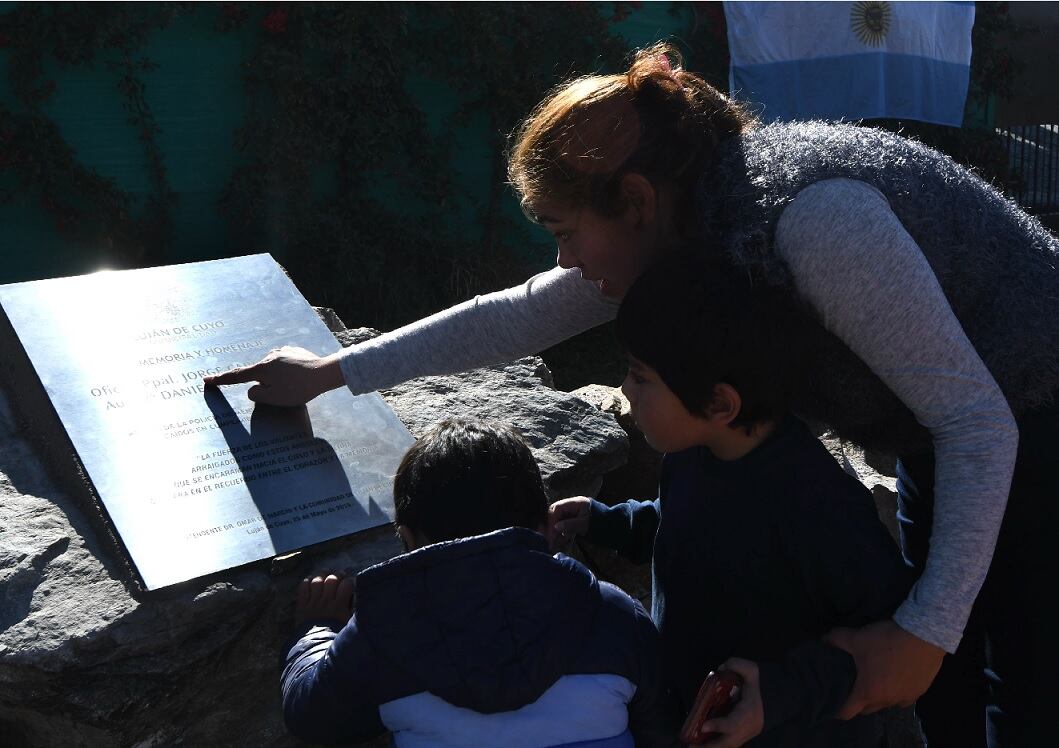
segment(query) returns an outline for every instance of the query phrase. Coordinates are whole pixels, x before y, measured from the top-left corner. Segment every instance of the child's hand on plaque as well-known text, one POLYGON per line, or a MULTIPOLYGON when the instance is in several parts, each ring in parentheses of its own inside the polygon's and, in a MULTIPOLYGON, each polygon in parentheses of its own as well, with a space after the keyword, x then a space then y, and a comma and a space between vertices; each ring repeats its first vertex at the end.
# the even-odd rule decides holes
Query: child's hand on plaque
POLYGON ((334 574, 323 575, 303 579, 297 588, 295 611, 295 624, 300 625, 306 621, 331 619, 346 622, 352 614, 355 585, 355 578, 351 576, 344 577, 334 574))

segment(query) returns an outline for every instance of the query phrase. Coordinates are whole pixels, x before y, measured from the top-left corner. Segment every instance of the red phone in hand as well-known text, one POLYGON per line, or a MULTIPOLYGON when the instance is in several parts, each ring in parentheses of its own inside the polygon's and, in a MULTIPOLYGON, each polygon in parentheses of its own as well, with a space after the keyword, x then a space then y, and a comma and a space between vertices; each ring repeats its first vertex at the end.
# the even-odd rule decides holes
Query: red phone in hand
POLYGON ((699 690, 692 708, 681 730, 680 741, 687 745, 700 745, 716 733, 700 734, 703 723, 710 719, 728 714, 740 697, 743 683, 742 677, 732 671, 717 671, 709 673, 699 690))

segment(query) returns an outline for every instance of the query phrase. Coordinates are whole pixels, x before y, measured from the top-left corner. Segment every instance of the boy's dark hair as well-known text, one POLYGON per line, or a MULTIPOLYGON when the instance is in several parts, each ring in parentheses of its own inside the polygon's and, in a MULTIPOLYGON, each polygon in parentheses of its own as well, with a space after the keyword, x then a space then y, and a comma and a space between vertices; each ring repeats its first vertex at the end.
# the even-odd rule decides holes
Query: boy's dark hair
POLYGON ((397 470, 394 483, 395 521, 434 542, 463 538, 515 526, 536 530, 546 523, 549 504, 537 463, 522 437, 512 428, 504 425, 461 419, 447 419, 437 424, 419 438, 404 456, 397 470))
POLYGON ((668 254, 636 281, 625 296, 618 313, 617 328, 621 343, 632 356, 654 369, 691 414, 706 414, 716 384, 728 383, 740 394, 742 406, 732 425, 749 429, 757 423, 782 417, 790 408, 792 395, 799 383, 806 353, 800 343, 805 315, 789 290, 756 280, 751 269, 735 267, 724 258, 704 257, 715 248, 680 249, 668 254))

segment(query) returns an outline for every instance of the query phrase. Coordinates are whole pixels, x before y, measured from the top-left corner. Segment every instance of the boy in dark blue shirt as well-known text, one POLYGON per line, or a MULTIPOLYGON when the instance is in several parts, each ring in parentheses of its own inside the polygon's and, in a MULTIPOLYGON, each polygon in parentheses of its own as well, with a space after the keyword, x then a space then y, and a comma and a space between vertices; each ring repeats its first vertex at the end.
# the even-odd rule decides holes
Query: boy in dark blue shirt
POLYGON ((742 700, 729 718, 713 721, 721 745, 792 746, 879 746, 883 739, 881 721, 874 715, 843 722, 831 719, 849 694, 857 674, 849 654, 820 640, 833 627, 863 625, 892 615, 911 583, 896 546, 879 520, 870 492, 839 466, 803 423, 788 414, 789 397, 808 352, 800 344, 806 319, 784 291, 753 282, 746 271, 679 253, 662 261, 630 288, 618 314, 618 330, 630 358, 630 371, 622 387, 648 443, 664 454, 658 500, 630 501, 610 507, 583 497, 556 502, 550 512, 550 527, 562 535, 581 534, 638 562, 653 561, 653 616, 662 636, 663 670, 686 714, 707 672, 723 665, 745 677, 742 700), (707 347, 688 346, 688 341, 712 341, 707 347))

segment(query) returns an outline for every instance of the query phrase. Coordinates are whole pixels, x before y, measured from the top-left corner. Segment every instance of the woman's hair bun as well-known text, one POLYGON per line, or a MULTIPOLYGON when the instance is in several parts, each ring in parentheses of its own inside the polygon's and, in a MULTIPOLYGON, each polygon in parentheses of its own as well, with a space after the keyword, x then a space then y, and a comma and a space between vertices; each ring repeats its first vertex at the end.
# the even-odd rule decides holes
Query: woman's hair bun
POLYGON ((633 62, 626 74, 627 87, 635 97, 646 84, 655 84, 672 93, 684 87, 682 78, 686 75, 683 67, 683 58, 679 51, 672 43, 660 42, 636 51, 633 62))
POLYGON ((682 56, 674 44, 664 41, 637 51, 626 73, 583 76, 559 86, 531 113, 514 134, 507 173, 529 215, 534 215, 534 206, 546 200, 574 206, 589 205, 603 215, 615 215, 625 208, 616 174, 631 172, 640 173, 656 185, 673 184, 684 200, 690 200, 697 180, 723 140, 744 133, 758 124, 749 111, 694 73, 685 70, 682 56))

